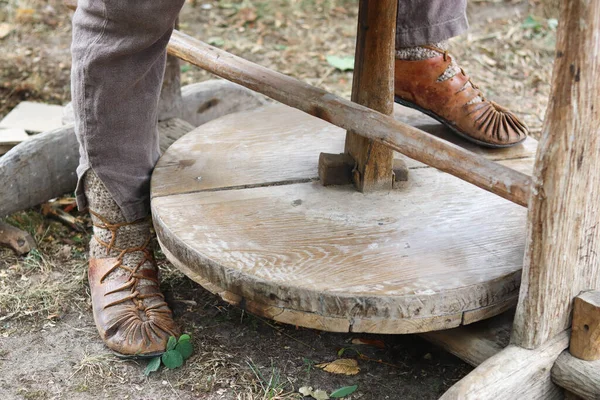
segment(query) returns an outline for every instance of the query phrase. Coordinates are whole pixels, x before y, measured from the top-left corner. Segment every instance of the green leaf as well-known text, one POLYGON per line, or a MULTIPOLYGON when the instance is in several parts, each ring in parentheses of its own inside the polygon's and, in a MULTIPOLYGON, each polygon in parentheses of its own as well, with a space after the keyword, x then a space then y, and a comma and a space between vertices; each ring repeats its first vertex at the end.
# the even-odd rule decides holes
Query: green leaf
POLYGON ((542 27, 540 22, 535 18, 533 16, 529 15, 525 20, 522 25, 523 28, 527 29, 531 29, 538 30, 542 27))
POLYGON ((337 353, 338 357, 342 357, 346 350, 346 348, 341 348, 337 353))
POLYGON ((342 71, 353 70, 354 66, 354 56, 338 56, 330 55, 326 57, 327 62, 332 66, 342 71))
POLYGON ((180 367, 183 363, 183 358, 181 353, 175 350, 169 350, 162 355, 162 361, 165 366, 170 369, 174 369, 180 367))
POLYGON ((347 396, 353 393, 357 390, 358 386, 359 385, 356 385, 352 386, 348 386, 340 388, 331 393, 330 396, 332 398, 342 398, 347 396))
POLYGON ((174 336, 170 336, 168 340, 166 351, 172 350, 174 349, 177 343, 177 341, 175 337, 174 336))
POLYGON ((147 365, 143 373, 147 376, 151 373, 157 371, 160 367, 161 361, 161 357, 160 356, 153 358, 147 365))
POLYGON ((188 334, 183 334, 179 337, 178 342, 187 341, 191 340, 191 336, 188 334))
POLYGON ((180 341, 175 348, 175 351, 179 352, 182 356, 184 360, 188 358, 192 355, 193 351, 193 347, 191 341, 189 340, 180 341))

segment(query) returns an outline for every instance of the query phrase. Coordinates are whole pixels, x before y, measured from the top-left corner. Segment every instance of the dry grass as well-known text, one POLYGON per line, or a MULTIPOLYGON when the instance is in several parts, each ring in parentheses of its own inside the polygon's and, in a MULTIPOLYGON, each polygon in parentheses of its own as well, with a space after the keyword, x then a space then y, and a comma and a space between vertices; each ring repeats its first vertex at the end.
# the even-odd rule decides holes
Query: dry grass
POLYGON ((38 212, 30 211, 15 214, 6 220, 10 223, 31 233, 39 247, 24 257, 17 257, 9 249, 0 249, 0 323, 0 330, 15 328, 8 322, 13 322, 26 320, 31 323, 47 324, 69 312, 82 312, 87 309, 88 300, 84 283, 86 267, 85 254, 85 244, 88 240, 87 236, 71 231, 57 222, 44 219, 38 212))

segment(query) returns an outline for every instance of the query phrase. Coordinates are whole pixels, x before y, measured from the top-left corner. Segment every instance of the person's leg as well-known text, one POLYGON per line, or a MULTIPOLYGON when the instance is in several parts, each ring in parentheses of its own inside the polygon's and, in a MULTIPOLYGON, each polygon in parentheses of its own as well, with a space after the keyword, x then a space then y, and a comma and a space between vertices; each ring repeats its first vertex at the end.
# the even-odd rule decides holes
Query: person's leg
POLYGON ((486 99, 481 92, 448 53, 448 39, 461 34, 468 29, 466 13, 466 0, 399 0, 397 19, 395 88, 396 102, 420 110, 442 122, 459 135, 480 145, 494 147, 508 147, 522 142, 527 136, 527 128, 513 113, 486 99))
POLYGON ((397 24, 396 33, 396 48, 398 49, 442 42, 448 39, 459 35, 463 33, 468 29, 468 25, 466 13, 466 0, 398 0, 397 24))
POLYGON ((164 351, 169 336, 179 334, 171 313, 159 289, 158 274, 150 246, 149 193, 149 177, 159 155, 157 129, 157 108, 166 59, 166 48, 176 18, 184 0, 80 0, 73 19, 72 70, 72 96, 76 119, 76 131, 80 145, 77 197, 80 208, 89 207, 94 227, 94 236, 90 243, 90 264, 88 272, 95 323, 101 336, 110 349, 124 356, 145 356, 159 354, 164 351))

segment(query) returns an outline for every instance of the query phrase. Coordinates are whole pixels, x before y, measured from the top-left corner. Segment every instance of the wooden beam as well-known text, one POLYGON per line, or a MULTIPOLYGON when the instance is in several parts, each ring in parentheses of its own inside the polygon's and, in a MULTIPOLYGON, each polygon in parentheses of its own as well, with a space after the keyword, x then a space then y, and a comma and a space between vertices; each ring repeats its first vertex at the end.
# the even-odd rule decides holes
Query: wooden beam
POLYGON ((574 356, 583 360, 592 361, 600 359, 600 292, 596 291, 582 293, 574 299, 572 329, 572 333, 570 345, 570 353, 574 356))
POLYGON ((309 114, 383 144, 409 157, 441 170, 523 206, 527 206, 530 195, 531 180, 529 176, 495 163, 455 145, 432 136, 416 128, 395 120, 391 117, 375 111, 287 76, 268 69, 209 45, 175 30, 168 47, 168 51, 182 59, 224 78, 244 86, 309 114))
POLYGON ((447 391, 439 400, 513 400, 517 399, 538 400, 544 400, 563 399, 563 390, 552 382, 550 371, 555 361, 561 352, 568 347, 569 337, 569 332, 565 331, 548 341, 542 346, 534 350, 524 349, 518 346, 510 345, 494 356, 485 361, 447 391))
POLYGON ((451 353, 469 364, 473 366, 477 366, 501 351, 509 344, 510 334, 514 312, 506 312, 491 318, 468 325, 464 325, 451 329, 421 333, 419 336, 451 353))
POLYGON ((552 379, 554 383, 564 388, 582 398, 588 400, 596 400, 600 398, 600 360, 594 361, 584 361, 572 356, 568 351, 564 351, 557 359, 551 371, 552 379))
POLYGON ((528 218, 528 232, 519 305, 517 309, 513 334, 513 343, 526 348, 536 348, 569 326, 572 299, 583 290, 600 289, 600 210, 598 203, 600 191, 600 2, 583 0, 562 0, 562 12, 558 31, 551 97, 534 168, 533 185, 528 218))
MULTIPOLYGON (((378 1, 360 0, 358 20, 357 39, 353 80, 352 101, 388 115, 393 115, 394 93, 394 64, 397 0, 382 0, 378 1)), ((345 152, 352 156, 356 163, 353 178, 354 184, 360 192, 369 192, 377 190, 390 190, 393 186, 393 150, 380 142, 365 137, 348 130, 346 137, 345 152)))

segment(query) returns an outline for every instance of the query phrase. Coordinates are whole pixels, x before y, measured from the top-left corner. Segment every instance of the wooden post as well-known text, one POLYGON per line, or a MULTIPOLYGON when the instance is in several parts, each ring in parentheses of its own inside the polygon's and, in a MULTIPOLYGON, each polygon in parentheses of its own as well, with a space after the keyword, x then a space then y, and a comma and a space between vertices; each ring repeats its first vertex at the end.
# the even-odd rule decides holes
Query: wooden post
POLYGON ((180 67, 179 58, 168 54, 166 65, 159 101, 158 114, 158 120, 163 121, 172 118, 182 118, 183 102, 180 83, 180 67))
MULTIPOLYGON (((394 62, 397 0, 360 0, 358 21, 357 40, 353 81, 352 101, 378 111, 387 115, 392 115, 394 100, 394 62)), ((381 189, 386 190, 392 189, 393 183, 393 151, 387 146, 349 131, 346 137, 345 152, 351 155, 356 163, 353 176, 354 184, 360 192, 368 192, 381 189)))
POLYGON ((574 301, 573 311, 572 332, 570 346, 570 351, 572 355, 582 360, 593 361, 600 359, 600 292, 596 291, 586 292, 576 297, 574 301))
MULTIPOLYGON (((181 90, 181 78, 180 63, 178 57, 168 54, 159 101, 158 112, 158 121, 164 121, 171 118, 181 118, 183 111, 183 102, 181 90)), ((175 25, 175 29, 179 29, 179 18, 177 18, 175 25)))
POLYGON ((529 205, 528 236, 525 253, 522 283, 513 334, 513 343, 526 348, 536 348, 569 326, 572 299, 583 290, 600 289, 600 119, 600 2, 584 0, 562 0, 552 85, 552 93, 537 154, 529 205))

